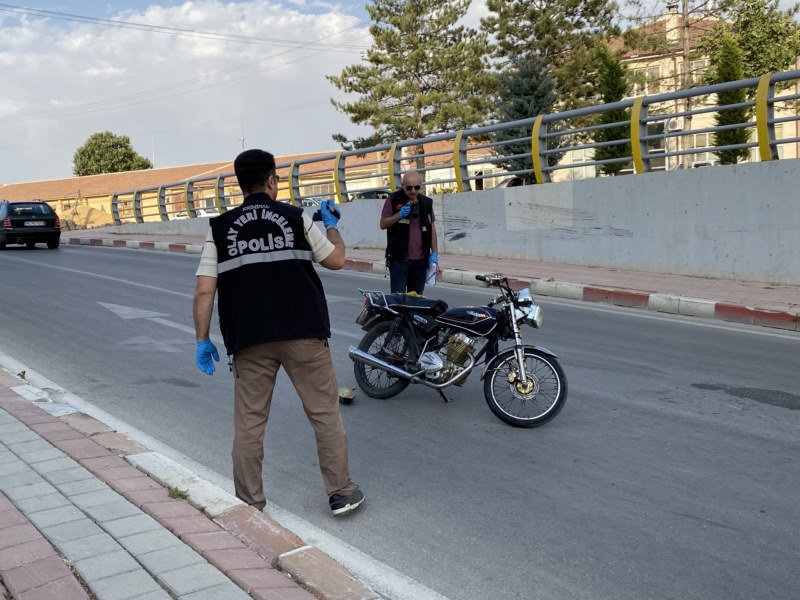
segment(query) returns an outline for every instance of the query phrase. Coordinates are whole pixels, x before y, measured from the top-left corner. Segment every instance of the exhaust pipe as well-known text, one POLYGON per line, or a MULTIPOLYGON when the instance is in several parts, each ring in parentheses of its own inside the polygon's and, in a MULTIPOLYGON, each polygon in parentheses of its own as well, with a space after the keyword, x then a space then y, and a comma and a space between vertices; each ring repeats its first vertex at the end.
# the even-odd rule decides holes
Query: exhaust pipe
POLYGON ((367 364, 372 367, 381 369, 396 377, 416 381, 419 374, 413 374, 379 359, 361 350, 354 346, 349 347, 348 355, 352 360, 367 364))
POLYGON ((450 379, 444 382, 438 384, 419 378, 424 374, 424 370, 414 373, 410 373, 377 358, 361 350, 354 346, 349 346, 348 356, 354 361, 364 363, 374 368, 381 369, 396 377, 410 380, 413 383, 420 383, 434 389, 442 389, 454 383, 459 379, 464 378, 470 373, 474 365, 475 361, 474 357, 468 353, 468 363, 457 373, 450 379))

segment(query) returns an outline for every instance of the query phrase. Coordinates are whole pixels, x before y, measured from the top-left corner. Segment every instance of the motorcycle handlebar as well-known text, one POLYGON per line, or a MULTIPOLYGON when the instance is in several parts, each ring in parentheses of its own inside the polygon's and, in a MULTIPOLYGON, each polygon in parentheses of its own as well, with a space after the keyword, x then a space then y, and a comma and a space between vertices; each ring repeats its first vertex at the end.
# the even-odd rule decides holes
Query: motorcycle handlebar
POLYGON ((475 275, 475 279, 480 281, 487 282, 488 280, 488 278, 484 275, 475 275))

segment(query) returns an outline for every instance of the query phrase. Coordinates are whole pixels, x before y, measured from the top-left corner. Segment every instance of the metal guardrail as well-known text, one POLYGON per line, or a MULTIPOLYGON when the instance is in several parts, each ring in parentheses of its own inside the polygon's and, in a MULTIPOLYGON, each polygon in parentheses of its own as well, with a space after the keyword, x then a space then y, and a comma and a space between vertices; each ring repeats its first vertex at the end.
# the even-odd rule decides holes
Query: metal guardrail
MULTIPOLYGON (((597 168, 607 163, 623 163, 623 172, 638 173, 714 164, 715 151, 744 149, 752 152, 756 161, 800 156, 800 119, 798 108, 800 92, 800 69, 721 84, 697 87, 663 94, 630 98, 619 102, 468 129, 364 149, 329 153, 277 165, 281 178, 279 198, 297 205, 313 205, 318 197, 334 197, 340 204, 360 195, 380 197, 398 188, 404 171, 412 167, 424 173, 429 192, 460 192, 494 187, 500 179, 525 178, 541 183, 570 179, 597 176, 597 168), (716 112, 744 107, 755 119, 719 127, 712 123, 716 112), (724 146, 713 146, 714 134, 735 128, 750 131, 749 142, 724 146), (594 161, 594 150, 601 147, 630 144, 631 156, 594 161), (623 126, 629 129, 629 137, 608 142, 593 142, 593 134, 602 129, 623 126), (716 94, 733 90, 746 90, 753 99, 739 104, 718 106, 716 94), (615 123, 599 124, 600 114, 623 109, 631 119, 615 123), (497 131, 530 131, 529 135, 503 140, 496 138, 497 131), (505 166, 521 159, 527 168, 510 170, 505 166), (795 136, 784 135, 793 123, 795 136), (696 119, 697 128, 685 126, 696 119), (519 153, 520 144, 531 150, 519 153)), ((188 218, 221 213, 241 203, 242 197, 233 172, 119 193, 112 195, 112 213, 115 224, 188 218)))

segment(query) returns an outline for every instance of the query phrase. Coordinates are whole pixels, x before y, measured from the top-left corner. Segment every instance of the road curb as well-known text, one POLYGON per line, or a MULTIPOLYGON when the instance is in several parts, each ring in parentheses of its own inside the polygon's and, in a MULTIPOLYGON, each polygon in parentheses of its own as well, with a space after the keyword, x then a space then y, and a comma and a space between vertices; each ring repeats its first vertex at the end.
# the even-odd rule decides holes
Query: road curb
MULTIPOLYGON (((770 310, 739 304, 665 293, 659 293, 623 288, 611 288, 551 279, 509 279, 515 287, 530 287, 533 294, 590 302, 594 302, 687 316, 691 316, 794 331, 800 331, 800 312, 770 310)), ((203 245, 177 243, 147 242, 114 239, 81 237, 69 239, 69 244, 79 245, 121 247, 200 254, 203 245)), ((441 281, 447 283, 482 287, 484 283, 475 280, 475 276, 482 273, 457 269, 441 269, 441 281)), ((360 259, 346 259, 344 269, 362 272, 385 273, 384 262, 360 259)))
POLYGON ((274 582, 267 586, 259 586, 268 570, 290 578, 321 600, 378 600, 380 596, 360 581, 342 565, 317 548, 311 546, 267 515, 247 505, 218 486, 202 478, 166 456, 143 447, 100 421, 71 407, 53 404, 44 391, 0 368, 0 374, 19 380, 19 385, 7 388, 17 396, 0 396, 0 406, 33 429, 41 436, 140 509, 158 521, 257 600, 275 597, 274 582), (208 545, 208 536, 218 534, 196 525, 200 517, 215 524, 219 534, 229 535, 265 562, 263 567, 243 566, 241 553, 234 557, 208 545), (174 505, 183 501, 165 497, 165 489, 179 491, 191 507, 177 512, 174 505), (164 512, 166 503, 170 503, 170 512, 164 512))

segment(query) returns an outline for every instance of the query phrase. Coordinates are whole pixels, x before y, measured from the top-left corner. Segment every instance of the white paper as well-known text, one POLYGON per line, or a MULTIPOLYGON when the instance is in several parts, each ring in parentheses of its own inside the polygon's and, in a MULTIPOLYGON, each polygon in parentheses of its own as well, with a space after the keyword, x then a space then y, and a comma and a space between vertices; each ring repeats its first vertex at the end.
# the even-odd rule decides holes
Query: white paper
POLYGON ((436 276, 438 264, 434 262, 429 264, 429 266, 426 277, 426 285, 435 286, 436 284, 436 276))

